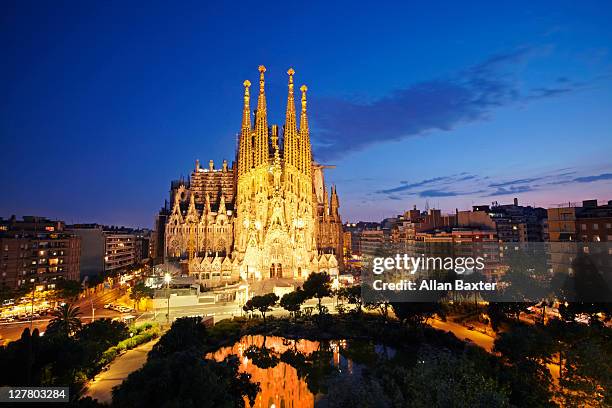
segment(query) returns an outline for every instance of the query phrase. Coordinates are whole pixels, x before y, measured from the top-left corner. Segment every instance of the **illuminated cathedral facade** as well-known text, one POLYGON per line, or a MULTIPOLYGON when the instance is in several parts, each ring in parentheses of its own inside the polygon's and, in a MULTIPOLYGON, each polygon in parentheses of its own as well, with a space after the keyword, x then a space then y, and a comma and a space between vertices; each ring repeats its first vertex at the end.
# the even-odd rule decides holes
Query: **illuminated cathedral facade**
POLYGON ((342 224, 339 212, 339 201, 335 186, 328 193, 323 172, 325 166, 313 162, 307 112, 306 86, 301 86, 301 110, 299 116, 299 129, 294 97, 294 69, 288 69, 288 94, 285 122, 280 135, 279 127, 268 123, 264 75, 266 68, 260 65, 257 105, 253 115, 250 105, 251 83, 245 80, 242 121, 235 160, 230 167, 225 160, 220 168, 216 168, 212 160, 203 168, 197 160, 194 170, 188 180, 171 183, 171 206, 165 222, 164 247, 166 260, 180 260, 186 270, 204 286, 213 287, 243 280, 256 280, 272 278, 304 279, 312 272, 326 271, 335 276, 342 268, 342 224))

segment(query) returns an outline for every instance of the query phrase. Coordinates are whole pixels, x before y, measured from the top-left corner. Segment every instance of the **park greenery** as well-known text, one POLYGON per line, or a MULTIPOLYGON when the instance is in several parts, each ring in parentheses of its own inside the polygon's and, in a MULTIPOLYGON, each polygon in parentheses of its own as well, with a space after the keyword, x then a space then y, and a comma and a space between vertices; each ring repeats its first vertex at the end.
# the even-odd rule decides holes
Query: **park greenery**
MULTIPOLYGON (((363 301, 360 286, 339 289, 333 294, 329 277, 324 274, 311 274, 303 286, 279 299, 273 294, 253 297, 244 307, 246 316, 221 321, 207 329, 198 317, 177 319, 170 330, 163 335, 150 354, 147 364, 114 391, 113 406, 125 407, 166 406, 246 406, 257 393, 258 385, 237 369, 237 362, 230 357, 223 361, 208 360, 204 356, 250 335, 264 335, 263 346, 248 346, 244 353, 257 367, 268 369, 282 362, 294 367, 314 395, 321 394, 328 407, 500 407, 611 406, 612 362, 606 356, 612 355, 612 331, 603 324, 580 325, 568 317, 544 323, 528 324, 515 317, 532 303, 492 303, 488 309, 469 299, 463 304, 465 309, 477 308, 496 312, 496 323, 505 329, 498 333, 492 353, 458 339, 451 333, 433 329, 426 323, 434 316, 443 318, 450 310, 447 296, 441 294, 436 302, 393 303, 383 299, 363 301), (344 340, 346 344, 340 351, 341 355, 363 366, 362 375, 355 377, 340 376, 332 366, 330 340, 344 340), (321 348, 307 355, 292 347, 280 354, 266 345, 266 336, 277 336, 297 343, 301 339, 318 341, 321 348), (334 295, 349 306, 332 315, 322 304, 322 299, 334 295), (288 317, 270 316, 270 310, 279 306, 289 313, 288 317), (316 299, 315 314, 305 313, 307 299, 316 299), (375 351, 378 346, 395 352, 384 356, 375 351)), ((578 304, 567 308, 586 309, 578 304)))
POLYGON ((93 377, 122 352, 159 336, 159 327, 150 323, 130 328, 123 322, 106 319, 99 319, 87 324, 81 324, 79 308, 69 304, 64 304, 52 313, 52 318, 43 336, 36 328, 31 333, 29 327, 24 330, 19 340, 11 342, 0 348, 0 366, 7 369, 0 370, 0 385, 25 386, 69 386, 72 404, 84 404, 76 402, 84 391, 87 381, 93 377))
MULTIPOLYGON (((330 277, 324 273, 311 273, 302 286, 280 298, 272 293, 253 297, 244 306, 245 316, 221 321, 207 328, 200 317, 178 318, 154 346, 144 366, 131 374, 113 393, 113 407, 183 406, 192 407, 251 407, 261 387, 247 374, 242 372, 235 356, 216 361, 206 357, 223 347, 233 345, 244 336, 263 335, 263 345, 249 347, 243 352, 258 368, 267 369, 283 363, 293 367, 312 393, 319 396, 330 407, 612 407, 612 331, 607 325, 607 305, 580 300, 580 291, 592 290, 576 284, 567 277, 557 285, 558 290, 551 294, 517 271, 509 270, 518 286, 508 285, 504 288, 515 296, 516 302, 502 302, 490 297, 485 303, 453 293, 437 293, 435 297, 415 302, 392 302, 383 297, 364 297, 360 285, 333 290, 330 277), (432 318, 445 319, 483 314, 497 334, 491 352, 428 325, 432 318), (521 319, 521 313, 534 304, 546 305, 550 298, 565 300, 558 319, 541 319, 530 323, 521 319), (302 338, 318 342, 319 349, 306 353, 293 346, 281 354, 265 344, 268 336, 280 337, 296 345, 302 338), (331 364, 332 343, 341 344, 339 353, 361 367, 359 376, 342 376, 331 364), (334 296, 343 303, 333 315, 323 304, 323 299, 334 296), (289 313, 287 318, 270 313, 280 307, 289 313), (577 323, 576 316, 589 316, 588 324, 577 323), (317 302, 314 309, 305 305, 309 298, 317 302)), ((25 330, 21 339, 0 349, 0 364, 17 368, 15 373, 0 372, 1 384, 70 385, 78 395, 84 383, 122 351, 155 337, 159 328, 142 326, 130 333, 123 323, 100 320, 88 325, 80 325, 78 309, 67 305, 55 313, 48 333, 43 336, 25 330)), ((576 270, 576 276, 590 273, 587 264, 576 270)), ((84 406, 98 406, 90 398, 78 402, 84 406)), ((602 284, 592 277, 592 284, 602 284)))

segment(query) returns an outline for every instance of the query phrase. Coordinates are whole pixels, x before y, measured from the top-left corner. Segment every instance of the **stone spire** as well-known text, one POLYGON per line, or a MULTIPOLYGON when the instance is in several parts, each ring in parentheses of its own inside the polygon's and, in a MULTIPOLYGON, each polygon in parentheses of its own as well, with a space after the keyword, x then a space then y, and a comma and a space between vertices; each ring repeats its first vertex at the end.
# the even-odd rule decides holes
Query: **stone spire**
POLYGON ((246 80, 243 82, 244 90, 244 103, 243 108, 242 131, 250 130, 251 126, 250 111, 250 93, 249 89, 251 85, 250 80, 246 80))
POLYGON ((264 74, 266 70, 265 66, 261 65, 259 66, 260 78, 260 85, 257 109, 255 123, 255 155, 253 164, 255 167, 267 162, 268 158, 268 134, 267 111, 265 93, 264 86, 265 88, 265 83, 264 74))
POLYGON ((299 90, 302 92, 301 105, 300 130, 301 164, 301 169, 305 174, 310 175, 311 173, 311 167, 312 157, 307 114, 307 107, 306 92, 308 88, 306 85, 302 85, 299 90))
POLYGON ((205 210, 204 210, 206 214, 209 214, 211 211, 210 197, 208 192, 207 191, 205 198, 205 210))
POLYGON ((221 194, 220 202, 218 212, 218 214, 225 214, 226 212, 226 208, 225 199, 223 194, 221 194))
POLYGON ((339 211, 339 201, 335 185, 332 186, 331 199, 331 203, 330 212, 332 217, 334 218, 338 218, 339 216, 338 209, 339 211))
POLYGON ((170 215, 181 223, 183 222, 183 218, 180 206, 180 194, 176 193, 175 193, 173 206, 172 209, 172 215, 170 215))
POLYGON ((299 167, 300 153, 298 149, 298 135, 296 119, 293 76, 295 72, 292 67, 286 72, 289 76, 288 87, 288 95, 286 113, 286 118, 284 132, 284 156, 286 164, 290 164, 296 167, 299 167))
POLYGON ((253 153, 251 143, 251 123, 250 100, 250 95, 249 88, 251 84, 249 80, 245 80, 243 84, 244 86, 244 99, 243 114, 240 138, 239 147, 238 167, 239 175, 244 174, 249 171, 252 166, 253 153))
POLYGON ((187 221, 189 222, 196 223, 198 220, 198 215, 195 204, 195 195, 192 191, 190 194, 188 211, 187 212, 187 221))

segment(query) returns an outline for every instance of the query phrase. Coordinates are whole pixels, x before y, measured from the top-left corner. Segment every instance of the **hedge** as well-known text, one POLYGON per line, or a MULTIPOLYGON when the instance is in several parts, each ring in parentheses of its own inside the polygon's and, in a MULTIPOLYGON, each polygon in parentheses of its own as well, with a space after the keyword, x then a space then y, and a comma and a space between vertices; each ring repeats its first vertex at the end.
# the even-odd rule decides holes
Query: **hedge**
POLYGON ((121 352, 132 349, 153 339, 159 337, 160 333, 158 325, 149 323, 145 323, 136 329, 136 333, 140 333, 133 336, 120 342, 115 346, 109 348, 103 353, 99 361, 99 366, 105 366, 114 360, 121 352))

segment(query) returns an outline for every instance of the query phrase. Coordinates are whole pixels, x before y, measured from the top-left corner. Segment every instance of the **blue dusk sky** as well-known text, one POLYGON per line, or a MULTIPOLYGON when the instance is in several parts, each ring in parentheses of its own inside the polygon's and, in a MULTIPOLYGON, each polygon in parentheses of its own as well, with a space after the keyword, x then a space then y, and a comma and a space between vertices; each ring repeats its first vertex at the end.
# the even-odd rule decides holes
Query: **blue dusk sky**
POLYGON ((90 222, 151 227, 154 215, 168 195, 170 180, 189 175, 196 161, 234 159, 236 134, 240 128, 243 80, 258 81, 257 65, 265 64, 269 122, 283 124, 286 99, 287 68, 294 67, 297 85, 308 84, 311 133, 316 161, 338 166, 327 172, 327 182, 337 184, 343 220, 379 220, 425 204, 449 212, 495 201, 507 203, 517 196, 521 202, 545 207, 585 199, 612 200, 612 3, 607 1, 493 2, 279 2, 227 2, 2 1, 0 17, 0 138, 2 147, 0 216, 37 214, 74 222, 90 222))

